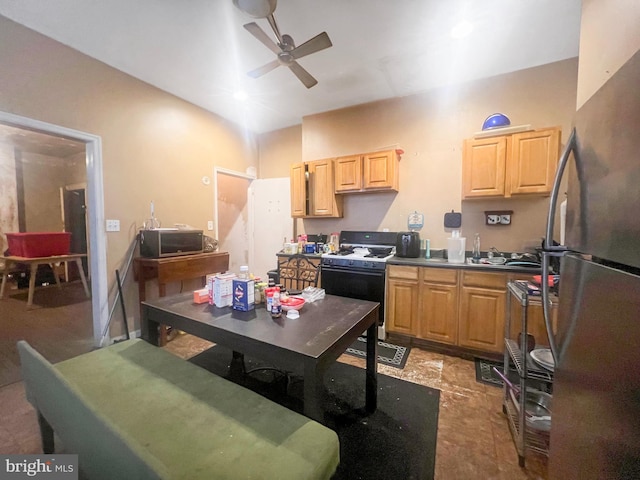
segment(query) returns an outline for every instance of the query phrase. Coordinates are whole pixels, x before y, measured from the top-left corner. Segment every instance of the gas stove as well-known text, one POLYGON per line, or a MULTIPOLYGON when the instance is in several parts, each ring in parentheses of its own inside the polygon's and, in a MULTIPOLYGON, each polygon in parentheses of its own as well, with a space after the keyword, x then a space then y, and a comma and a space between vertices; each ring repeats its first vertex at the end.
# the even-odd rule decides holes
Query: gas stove
POLYGON ((340 235, 339 251, 332 253, 323 254, 321 260, 321 283, 327 294, 372 301, 379 302, 378 338, 384 340, 386 334, 384 325, 386 261, 394 255, 397 236, 396 232, 373 232, 343 231, 340 235))
POLYGON ((340 243, 339 250, 335 252, 323 254, 321 262, 323 266, 332 266, 357 269, 369 269, 384 270, 386 261, 395 255, 395 245, 397 233, 393 232, 367 232, 343 231, 340 235, 340 243))

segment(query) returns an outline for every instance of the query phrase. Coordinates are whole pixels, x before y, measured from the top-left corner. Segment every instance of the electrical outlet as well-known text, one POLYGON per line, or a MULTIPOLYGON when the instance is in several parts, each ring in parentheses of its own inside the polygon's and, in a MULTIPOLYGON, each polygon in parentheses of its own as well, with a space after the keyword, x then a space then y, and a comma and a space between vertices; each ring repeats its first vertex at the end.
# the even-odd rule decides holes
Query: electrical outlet
POLYGON ((509 225, 511 221, 511 215, 509 214, 504 214, 500 216, 500 223, 504 225, 509 225))
POLYGON ((207 227, 208 231, 213 231, 214 227, 213 221, 208 221, 207 223, 207 227))
POLYGON ((106 231, 111 232, 116 232, 120 231, 120 220, 108 219, 106 221, 106 231))
POLYGON ((487 222, 489 225, 493 225, 501 223, 501 220, 499 215, 488 215, 487 218, 487 222))

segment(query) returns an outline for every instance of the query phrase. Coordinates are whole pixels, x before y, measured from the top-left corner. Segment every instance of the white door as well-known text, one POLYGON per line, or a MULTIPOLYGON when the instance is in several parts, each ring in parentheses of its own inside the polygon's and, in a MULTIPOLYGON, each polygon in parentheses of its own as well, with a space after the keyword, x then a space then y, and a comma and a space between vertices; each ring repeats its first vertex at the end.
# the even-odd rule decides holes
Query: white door
POLYGON ((253 238, 250 231, 250 217, 249 186, 254 179, 238 172, 215 169, 215 201, 216 235, 219 245, 219 251, 229 252, 229 272, 239 273, 240 265, 250 265, 250 252, 253 246, 252 242, 253 238))
POLYGON ((277 268, 277 260, 276 253, 282 250, 285 238, 290 242, 293 234, 293 220, 291 216, 290 189, 290 178, 274 178, 254 180, 251 185, 250 190, 253 201, 253 222, 254 253, 250 268, 253 273, 264 281, 267 281, 267 271, 277 268))

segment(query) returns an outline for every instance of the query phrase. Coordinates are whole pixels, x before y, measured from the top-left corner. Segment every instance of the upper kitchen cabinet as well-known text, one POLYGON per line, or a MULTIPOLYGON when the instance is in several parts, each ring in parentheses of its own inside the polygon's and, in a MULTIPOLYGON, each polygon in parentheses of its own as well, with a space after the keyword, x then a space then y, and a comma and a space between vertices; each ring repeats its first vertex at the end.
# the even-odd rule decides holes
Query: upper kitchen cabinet
POLYGON ((399 171, 400 150, 388 150, 377 152, 340 157, 336 159, 335 184, 335 193, 349 193, 383 191, 398 191, 399 181, 399 171))
POLYGON ((463 199, 494 197, 508 197, 522 195, 548 195, 551 191, 560 151, 560 139, 561 131, 558 127, 540 130, 530 131, 500 136, 465 140, 463 151, 463 199))
POLYGON ((334 190, 334 182, 333 159, 320 160, 293 164, 290 168, 291 190, 291 216, 299 218, 326 217, 342 217, 342 198, 335 195, 334 190))

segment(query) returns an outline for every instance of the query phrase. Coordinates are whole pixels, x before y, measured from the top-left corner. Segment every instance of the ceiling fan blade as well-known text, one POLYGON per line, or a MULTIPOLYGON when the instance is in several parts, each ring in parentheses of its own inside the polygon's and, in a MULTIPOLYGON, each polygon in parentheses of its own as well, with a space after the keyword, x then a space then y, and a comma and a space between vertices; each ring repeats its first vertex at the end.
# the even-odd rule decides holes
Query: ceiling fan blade
POLYGON ((273 70, 280 65, 280 62, 276 59, 260 67, 246 73, 253 78, 258 78, 263 75, 273 70))
POLYGON ((323 32, 299 46, 295 48, 290 52, 294 59, 299 59, 310 54, 323 50, 332 46, 332 43, 327 33, 323 32))
POLYGON ((244 28, 250 33, 257 39, 266 46, 273 52, 278 55, 281 51, 281 50, 275 42, 254 22, 244 25, 244 28))
POLYGON ((311 88, 318 83, 316 79, 307 72, 304 68, 294 61, 288 67, 298 78, 307 88, 311 88))

